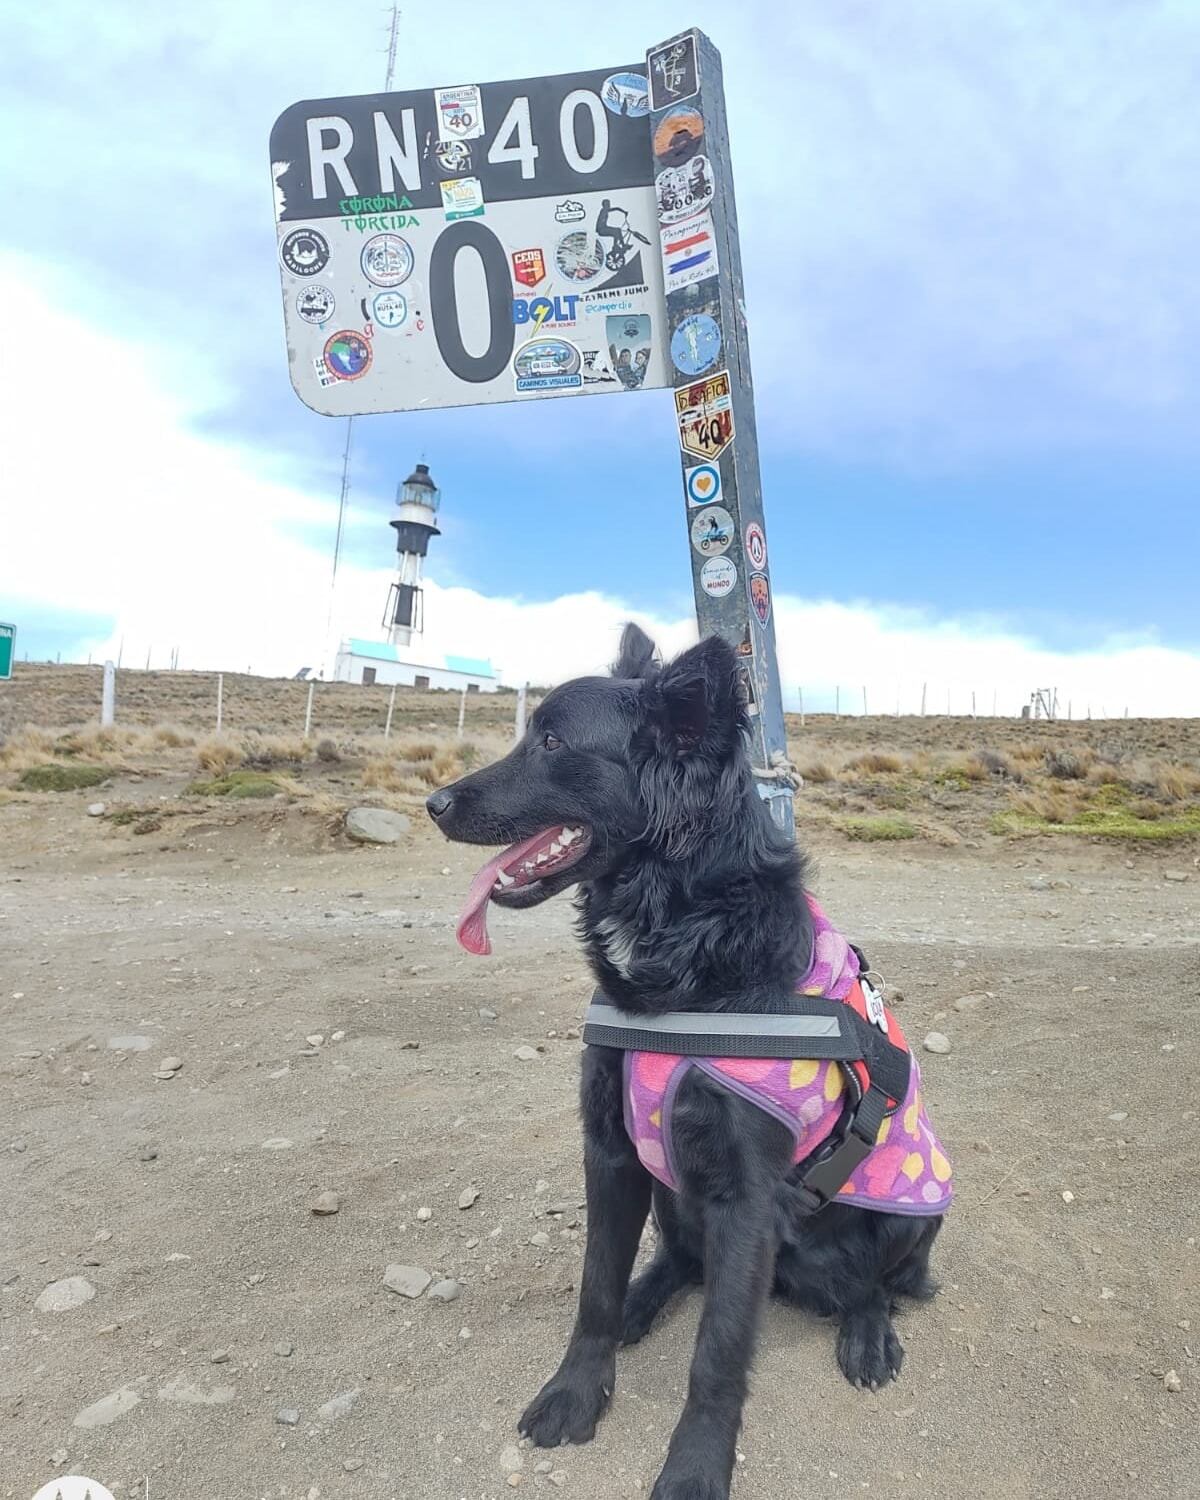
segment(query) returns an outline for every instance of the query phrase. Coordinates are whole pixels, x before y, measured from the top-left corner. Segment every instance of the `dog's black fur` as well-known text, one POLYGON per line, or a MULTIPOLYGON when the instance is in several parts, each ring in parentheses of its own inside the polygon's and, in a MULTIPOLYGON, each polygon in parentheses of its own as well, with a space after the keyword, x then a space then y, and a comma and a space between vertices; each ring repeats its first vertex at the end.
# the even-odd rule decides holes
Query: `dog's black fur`
MULTIPOLYGON (((527 906, 578 883, 579 930, 606 997, 628 1011, 711 1010, 763 1011, 789 993, 808 965, 812 938, 801 854, 773 826, 756 791, 745 749, 747 723, 732 648, 710 637, 660 670, 650 641, 633 625, 626 628, 612 678, 579 678, 552 691, 535 712, 523 741, 502 760, 430 796, 429 810, 450 839, 476 843, 514 842, 556 825, 586 824, 592 842, 574 868, 492 898, 502 905, 527 906)), ((638 1342, 675 1292, 703 1281, 705 1297, 686 1404, 651 1500, 719 1500, 727 1495, 759 1318, 768 1292, 838 1321, 837 1360, 850 1382, 874 1389, 897 1375, 904 1355, 889 1317, 899 1296, 931 1297, 928 1260, 941 1218, 909 1218, 832 1203, 813 1218, 802 1215, 791 1174, 792 1138, 779 1122, 692 1069, 678 1092, 672 1121, 679 1192, 668 1191, 643 1169, 623 1124, 621 1053, 591 1045, 584 1050, 582 1083, 588 1235, 576 1326, 560 1368, 526 1410, 519 1427, 540 1446, 589 1440, 614 1388, 616 1345, 638 1342), (652 1199, 659 1241, 650 1267, 630 1286, 631 1270, 652 1199)))

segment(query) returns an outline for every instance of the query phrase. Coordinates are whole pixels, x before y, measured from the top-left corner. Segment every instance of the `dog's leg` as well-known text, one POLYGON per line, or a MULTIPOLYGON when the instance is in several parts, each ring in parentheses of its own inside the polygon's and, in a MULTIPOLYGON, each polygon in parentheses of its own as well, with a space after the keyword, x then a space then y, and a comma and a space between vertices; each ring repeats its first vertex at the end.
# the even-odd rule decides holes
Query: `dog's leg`
POLYGON ((576 1324, 559 1369, 521 1416, 519 1430, 541 1447, 589 1441, 612 1392, 615 1378, 615 1352, 621 1333, 624 1298, 650 1202, 650 1177, 642 1166, 623 1125, 621 1052, 591 1045, 584 1049, 582 1087, 588 1232, 576 1324))
POLYGON ((656 1252, 649 1266, 631 1285, 625 1303, 621 1344, 628 1346, 638 1343, 649 1330, 658 1315, 674 1295, 688 1285, 698 1284, 702 1279, 702 1267, 685 1242, 679 1218, 675 1194, 657 1182, 653 1189, 654 1216, 659 1236, 656 1252))
POLYGON ((874 1390, 899 1376, 905 1353, 891 1323, 888 1298, 882 1289, 876 1289, 862 1301, 842 1314, 837 1341, 837 1360, 844 1374, 853 1385, 874 1390))
POLYGON ((792 1136, 782 1125, 746 1101, 725 1093, 693 1073, 681 1088, 675 1104, 673 1134, 677 1167, 685 1200, 696 1200, 702 1207, 706 1299, 690 1373, 688 1396, 651 1500, 726 1500, 759 1320, 771 1282, 774 1251, 774 1195, 794 1152, 792 1136))

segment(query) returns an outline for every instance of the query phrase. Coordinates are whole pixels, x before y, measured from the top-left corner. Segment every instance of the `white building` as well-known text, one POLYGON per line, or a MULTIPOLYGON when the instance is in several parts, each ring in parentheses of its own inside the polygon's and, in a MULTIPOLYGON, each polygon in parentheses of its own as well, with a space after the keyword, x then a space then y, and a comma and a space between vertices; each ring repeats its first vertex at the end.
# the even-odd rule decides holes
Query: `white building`
POLYGON ((395 645, 351 638, 342 642, 336 657, 334 677, 336 681, 409 687, 474 692, 495 692, 499 684, 495 670, 489 661, 456 656, 426 653, 422 662, 406 659, 395 645))

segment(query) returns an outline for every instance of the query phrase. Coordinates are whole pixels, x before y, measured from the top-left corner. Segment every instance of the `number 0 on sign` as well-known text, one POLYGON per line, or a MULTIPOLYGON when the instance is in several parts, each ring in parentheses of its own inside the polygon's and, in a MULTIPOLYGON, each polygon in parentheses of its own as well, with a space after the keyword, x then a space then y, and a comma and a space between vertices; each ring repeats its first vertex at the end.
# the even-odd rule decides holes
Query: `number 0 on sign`
POLYGON ((676 389, 675 400, 681 446, 684 452, 711 460, 719 456, 734 438, 734 420, 728 371, 721 371, 705 380, 698 381, 691 385, 676 389))
POLYGON ((645 67, 636 66, 493 84, 472 84, 298 103, 283 112, 272 130, 271 149, 284 315, 292 384, 307 406, 333 416, 670 387, 670 370, 645 67))

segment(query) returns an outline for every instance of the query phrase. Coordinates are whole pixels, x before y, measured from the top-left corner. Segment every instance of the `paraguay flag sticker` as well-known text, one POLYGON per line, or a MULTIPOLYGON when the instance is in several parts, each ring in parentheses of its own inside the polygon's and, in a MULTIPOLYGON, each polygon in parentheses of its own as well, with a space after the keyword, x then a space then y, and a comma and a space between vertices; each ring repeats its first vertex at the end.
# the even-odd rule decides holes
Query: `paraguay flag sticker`
POLYGON ((721 478, 719 466, 714 463, 703 463, 686 468, 684 475, 688 505, 698 507, 720 502, 722 492, 721 478))

